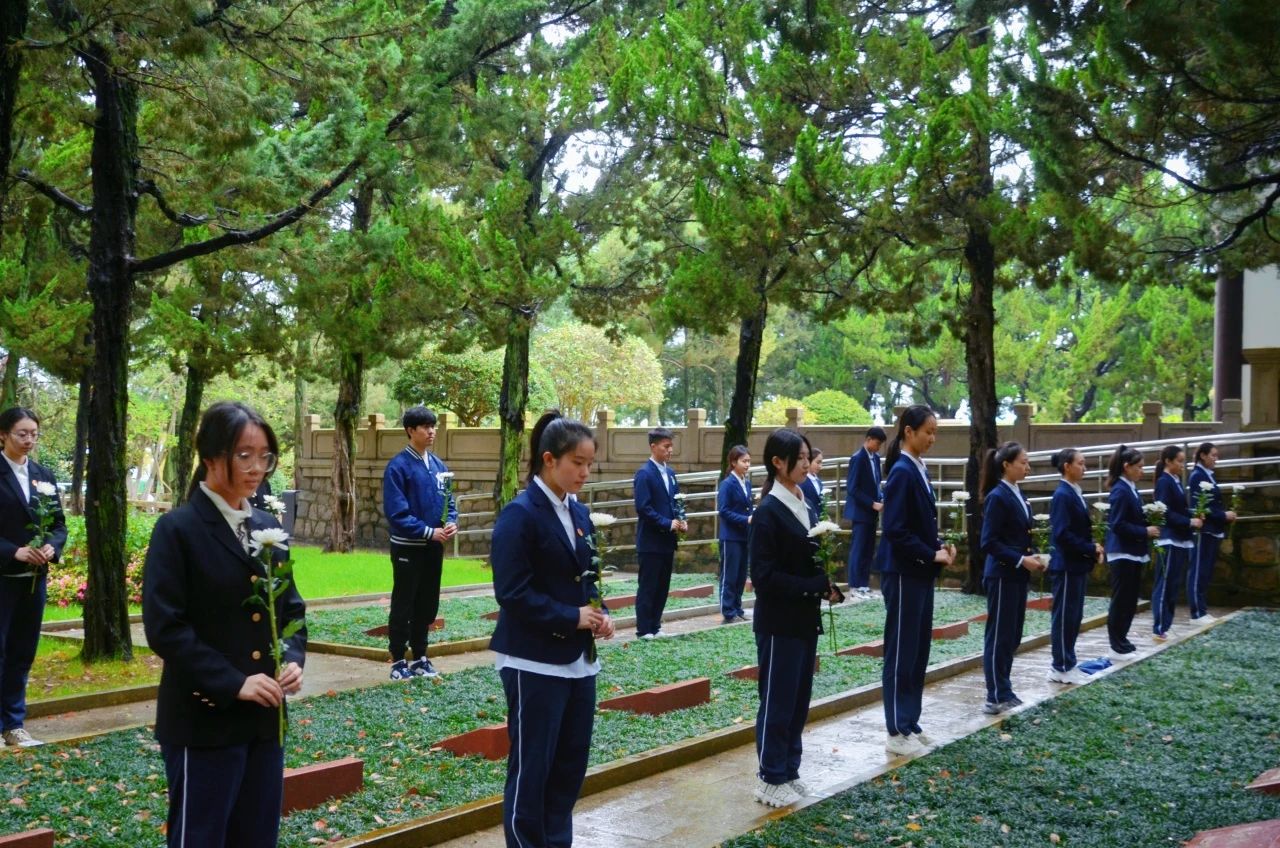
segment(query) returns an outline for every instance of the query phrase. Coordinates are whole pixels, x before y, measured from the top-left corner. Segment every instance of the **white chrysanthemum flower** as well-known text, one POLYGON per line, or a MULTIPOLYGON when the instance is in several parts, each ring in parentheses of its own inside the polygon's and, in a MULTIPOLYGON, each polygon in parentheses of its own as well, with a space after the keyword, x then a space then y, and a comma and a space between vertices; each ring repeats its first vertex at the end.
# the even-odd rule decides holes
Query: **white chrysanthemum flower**
POLYGON ((285 543, 289 538, 289 534, 281 528, 264 528, 250 532, 251 548, 255 554, 263 548, 276 548, 287 551, 288 547, 285 543))
POLYGON ((841 528, 837 523, 827 520, 821 520, 808 531, 808 536, 816 538, 832 533, 838 532, 841 528))
POLYGON ((46 481, 35 481, 33 485, 35 489, 40 495, 48 497, 53 497, 57 495, 57 490, 55 485, 46 481))
POLYGON ((453 479, 456 475, 452 472, 446 471, 437 473, 436 475, 438 483, 443 486, 447 482, 453 479))
POLYGON ((1244 492, 1245 486, 1238 484, 1230 486, 1230 490, 1232 494, 1240 494, 1244 492))
POLYGON ((962 503, 967 501, 971 498, 969 492, 963 490, 959 490, 952 493, 951 498, 952 501, 962 503))
POLYGON ((1163 514, 1167 512, 1167 506, 1161 501, 1157 501, 1143 506, 1144 511, 1149 514, 1163 514))
POLYGON ((612 525, 618 521, 617 517, 610 514, 599 512, 591 512, 589 517, 593 526, 599 528, 607 527, 612 525))
POLYGON ((286 507, 285 502, 281 498, 271 495, 266 495, 263 500, 267 510, 278 516, 283 515, 286 507))
POLYGON ((1214 488, 1212 483, 1208 481, 1201 481, 1199 484, 1199 489, 1203 492, 1210 492, 1214 488))
POLYGON ((1091 506, 1100 512, 1105 513, 1110 509, 1110 504, 1105 501, 1094 501, 1091 506))
POLYGON ((1032 518, 1037 522, 1048 522, 1050 519, 1050 515, 1041 513, 1039 514, 1035 514, 1032 518))
POLYGON ((673 497, 674 500, 679 501, 685 501, 685 493, 676 493, 673 497))

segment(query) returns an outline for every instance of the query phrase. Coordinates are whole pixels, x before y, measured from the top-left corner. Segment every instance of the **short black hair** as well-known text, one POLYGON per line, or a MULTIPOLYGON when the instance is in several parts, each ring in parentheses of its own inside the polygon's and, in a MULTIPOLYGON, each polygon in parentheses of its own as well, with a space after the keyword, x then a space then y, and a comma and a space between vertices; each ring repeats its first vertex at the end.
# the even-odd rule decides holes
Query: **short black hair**
POLYGON ((435 426, 438 421, 437 415, 431 410, 422 405, 417 405, 406 410, 402 415, 402 426, 408 431, 420 426, 435 426))
POLYGON ((673 440, 673 433, 669 429, 662 427, 655 427, 648 432, 648 444, 652 446, 663 440, 673 440))
POLYGON ((40 419, 34 411, 28 408, 20 406, 15 406, 7 409, 0 413, 0 433, 7 433, 17 424, 22 420, 31 419, 39 428, 40 424, 40 419))
POLYGON ((887 441, 887 435, 884 429, 878 426, 873 426, 867 430, 864 436, 864 439, 875 439, 883 442, 887 441))

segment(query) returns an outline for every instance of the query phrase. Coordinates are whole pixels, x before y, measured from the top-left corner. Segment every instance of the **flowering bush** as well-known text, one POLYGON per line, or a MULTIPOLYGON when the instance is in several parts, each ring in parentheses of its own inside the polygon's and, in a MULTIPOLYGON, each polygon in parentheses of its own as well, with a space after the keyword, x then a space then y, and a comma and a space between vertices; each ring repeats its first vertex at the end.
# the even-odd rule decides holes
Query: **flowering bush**
MULTIPOLYGON (((60 561, 49 566, 46 603, 62 607, 72 604, 83 604, 87 587, 88 551, 84 517, 67 515, 68 539, 60 561)), ((157 516, 143 513, 129 513, 126 537, 126 584, 130 603, 140 604, 142 596, 142 572, 149 541, 157 516)))

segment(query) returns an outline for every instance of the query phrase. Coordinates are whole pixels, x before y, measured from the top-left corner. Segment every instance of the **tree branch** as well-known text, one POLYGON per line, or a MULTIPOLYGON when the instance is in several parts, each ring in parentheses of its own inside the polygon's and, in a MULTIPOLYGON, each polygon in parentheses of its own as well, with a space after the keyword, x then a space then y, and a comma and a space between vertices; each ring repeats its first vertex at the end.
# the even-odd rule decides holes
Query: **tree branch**
POLYGON ((59 206, 70 211, 79 218, 88 219, 92 214, 92 207, 79 202, 61 190, 34 177, 29 170, 24 168, 19 171, 14 175, 16 179, 29 185, 38 192, 51 200, 59 206))
POLYGON ((186 213, 175 213, 167 203, 155 182, 151 180, 142 180, 137 183, 137 190, 139 194, 146 194, 152 196, 156 201, 157 205, 166 218, 177 225, 185 227, 199 226, 209 221, 209 216, 196 216, 186 213))

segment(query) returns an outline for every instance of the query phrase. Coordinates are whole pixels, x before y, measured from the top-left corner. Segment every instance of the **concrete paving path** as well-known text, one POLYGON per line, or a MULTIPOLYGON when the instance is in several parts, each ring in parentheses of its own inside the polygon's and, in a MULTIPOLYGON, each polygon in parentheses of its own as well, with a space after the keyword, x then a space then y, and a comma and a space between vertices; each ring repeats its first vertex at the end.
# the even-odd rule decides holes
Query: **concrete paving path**
MULTIPOLYGON (((754 746, 746 746, 579 800, 576 808, 574 845, 583 848, 704 848, 751 831, 798 808, 776 811, 754 801, 756 758, 754 746)), ((885 728, 880 700, 840 716, 813 723, 805 730, 802 778, 814 793, 798 806, 811 804, 905 764, 909 758, 892 756, 884 752, 885 728)), ((921 727, 942 745, 1000 721, 981 712, 985 698, 985 683, 981 667, 926 686, 921 727)), ((1013 672, 1014 689, 1025 703, 1021 710, 1058 695, 1070 687, 1046 681, 1051 653, 1048 646, 1016 656, 1013 672)), ((1174 625, 1175 636, 1159 647, 1150 640, 1151 616, 1146 612, 1135 619, 1129 636, 1145 658, 1199 632, 1180 618, 1174 625)), ((443 843, 448 848, 498 848, 505 844, 500 826, 443 843)), ((1108 654, 1105 626, 1081 633, 1076 653, 1082 661, 1108 654)), ((1214 609, 1212 614, 1221 617, 1229 611, 1214 609)), ((1115 667, 1094 677, 1115 673, 1115 667)))

